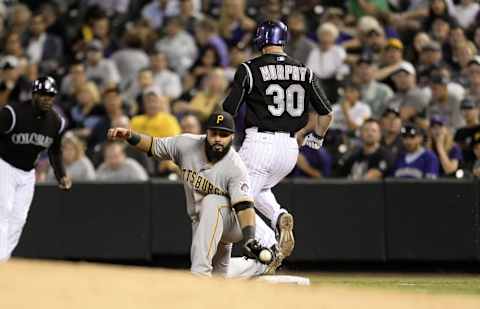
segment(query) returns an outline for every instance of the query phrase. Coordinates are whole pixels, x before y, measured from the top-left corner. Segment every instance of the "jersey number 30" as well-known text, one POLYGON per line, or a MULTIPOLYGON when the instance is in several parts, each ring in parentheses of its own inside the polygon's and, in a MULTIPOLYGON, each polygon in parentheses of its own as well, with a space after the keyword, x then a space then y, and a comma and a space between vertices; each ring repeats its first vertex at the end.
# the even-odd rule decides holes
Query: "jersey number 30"
POLYGON ((303 114, 304 110, 304 106, 305 92, 304 88, 298 84, 293 84, 285 89, 278 84, 270 84, 266 90, 266 95, 273 95, 273 105, 269 105, 268 109, 272 115, 277 116, 282 116, 285 111, 293 117, 299 117, 303 114), (295 95, 296 97, 296 103, 295 100, 295 95))

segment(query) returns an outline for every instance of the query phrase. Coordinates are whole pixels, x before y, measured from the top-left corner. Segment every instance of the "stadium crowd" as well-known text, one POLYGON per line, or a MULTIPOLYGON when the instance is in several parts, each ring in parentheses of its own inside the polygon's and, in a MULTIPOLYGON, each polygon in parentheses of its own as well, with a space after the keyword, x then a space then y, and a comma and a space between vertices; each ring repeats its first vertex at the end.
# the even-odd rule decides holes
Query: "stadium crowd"
MULTIPOLYGON (((258 54, 251 42, 257 23, 267 19, 284 21, 289 27, 290 37, 286 50, 289 55, 306 64, 321 78, 325 92, 332 103, 335 118, 320 152, 302 146, 292 177, 324 178, 329 177, 348 177, 354 179, 380 179, 384 177, 432 178, 443 177, 480 177, 480 6, 477 0, 346 0, 342 1, 300 0, 136 0, 76 0, 22 1, 2 0, 0 6, 0 106, 13 101, 21 102, 30 99, 31 81, 40 76, 50 75, 55 78, 61 90, 54 107, 68 122, 68 130, 63 139, 64 161, 69 175, 76 181, 142 181, 152 177, 176 178, 176 166, 170 161, 155 161, 121 144, 106 141, 106 130, 113 126, 130 127, 137 131, 160 137, 167 137, 183 133, 201 133, 205 119, 213 112, 219 110, 238 66, 258 54)), ((38 182, 53 180, 53 175, 46 157, 40 157, 36 169, 38 182)), ((242 127, 240 115, 237 126, 242 127)))

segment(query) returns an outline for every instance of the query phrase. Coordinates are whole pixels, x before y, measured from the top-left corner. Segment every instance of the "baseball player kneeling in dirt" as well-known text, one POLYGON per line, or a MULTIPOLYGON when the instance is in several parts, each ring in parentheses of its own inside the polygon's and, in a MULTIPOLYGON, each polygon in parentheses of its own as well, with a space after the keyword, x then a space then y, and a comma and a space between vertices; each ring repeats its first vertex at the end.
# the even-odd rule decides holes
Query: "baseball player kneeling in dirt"
MULTIPOLYGON (((192 273, 209 276, 213 273, 226 276, 231 255, 232 243, 242 241, 243 254, 247 257, 261 260, 260 257, 271 256, 271 251, 260 253, 264 250, 270 250, 261 247, 255 238, 255 214, 253 206, 253 199, 249 194, 249 187, 246 167, 235 150, 231 146, 233 138, 234 124, 232 116, 225 112, 212 114, 207 121, 207 135, 201 135, 185 134, 173 137, 159 138, 138 134, 130 129, 120 128, 112 128, 107 132, 110 140, 124 140, 139 149, 161 159, 173 160, 181 169, 182 177, 186 194, 187 211, 192 221, 191 269, 192 273)), ((271 260, 263 262, 268 264, 271 260)))

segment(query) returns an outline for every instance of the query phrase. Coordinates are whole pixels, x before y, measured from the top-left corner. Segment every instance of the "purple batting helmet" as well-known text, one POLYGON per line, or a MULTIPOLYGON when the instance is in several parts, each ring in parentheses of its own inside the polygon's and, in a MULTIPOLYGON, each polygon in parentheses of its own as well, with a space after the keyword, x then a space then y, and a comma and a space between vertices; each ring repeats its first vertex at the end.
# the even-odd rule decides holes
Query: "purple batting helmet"
POLYGON ((259 50, 268 45, 272 45, 283 46, 287 43, 288 37, 288 28, 283 22, 279 21, 265 21, 261 23, 257 28, 255 37, 254 42, 259 50))

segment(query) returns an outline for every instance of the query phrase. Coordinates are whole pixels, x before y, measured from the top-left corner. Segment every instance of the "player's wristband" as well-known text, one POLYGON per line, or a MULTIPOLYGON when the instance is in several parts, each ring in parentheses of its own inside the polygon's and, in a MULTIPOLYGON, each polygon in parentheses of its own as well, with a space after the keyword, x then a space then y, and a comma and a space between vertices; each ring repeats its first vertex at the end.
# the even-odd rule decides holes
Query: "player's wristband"
POLYGON ((254 239, 255 237, 255 226, 251 225, 247 225, 249 226, 245 226, 242 230, 243 240, 245 241, 249 239, 254 239))
POLYGON ((134 146, 141 142, 141 136, 139 134, 135 133, 132 132, 131 135, 132 136, 128 138, 127 141, 130 145, 134 146))

